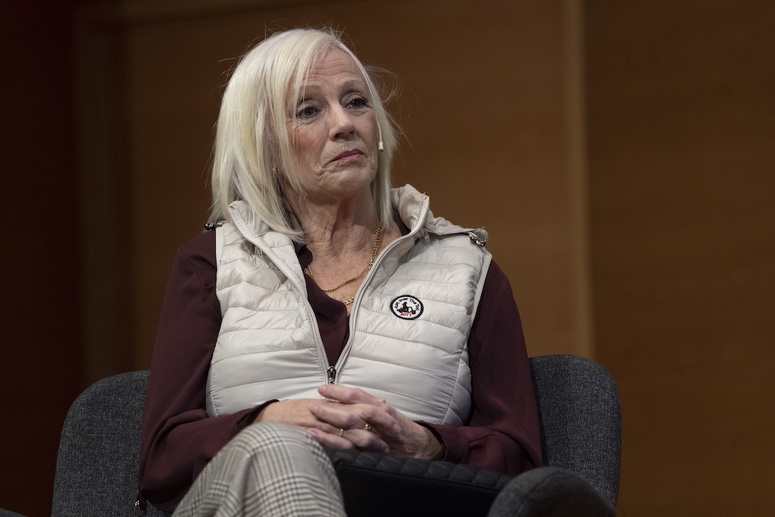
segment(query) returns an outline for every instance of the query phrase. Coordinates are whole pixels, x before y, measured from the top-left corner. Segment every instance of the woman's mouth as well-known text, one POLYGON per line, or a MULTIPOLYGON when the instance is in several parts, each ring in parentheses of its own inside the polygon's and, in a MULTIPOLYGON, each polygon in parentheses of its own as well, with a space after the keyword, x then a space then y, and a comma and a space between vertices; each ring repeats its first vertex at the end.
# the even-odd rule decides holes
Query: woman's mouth
POLYGON ((343 162, 350 161, 356 159, 364 154, 359 150, 356 149, 354 150, 345 151, 337 155, 332 161, 335 162, 343 162))

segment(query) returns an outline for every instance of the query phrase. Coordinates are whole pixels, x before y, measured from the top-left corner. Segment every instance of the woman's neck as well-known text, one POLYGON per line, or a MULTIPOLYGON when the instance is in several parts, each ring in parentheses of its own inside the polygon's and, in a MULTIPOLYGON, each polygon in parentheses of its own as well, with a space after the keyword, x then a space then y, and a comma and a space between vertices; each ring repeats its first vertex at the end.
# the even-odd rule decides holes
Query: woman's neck
POLYGON ((307 246, 316 258, 333 257, 359 251, 365 248, 371 248, 374 233, 378 220, 375 206, 369 192, 369 196, 362 196, 358 199, 348 199, 326 204, 312 202, 308 199, 301 203, 294 203, 294 215, 303 229, 307 246))

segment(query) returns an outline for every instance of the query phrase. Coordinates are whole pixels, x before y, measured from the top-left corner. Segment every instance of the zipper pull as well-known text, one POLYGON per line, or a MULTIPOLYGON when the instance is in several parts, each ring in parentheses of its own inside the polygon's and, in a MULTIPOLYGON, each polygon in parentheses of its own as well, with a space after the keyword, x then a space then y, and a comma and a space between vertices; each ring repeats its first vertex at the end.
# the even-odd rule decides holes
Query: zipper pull
POLYGON ((334 366, 330 366, 327 370, 327 376, 329 385, 330 384, 334 384, 336 379, 337 370, 334 366))

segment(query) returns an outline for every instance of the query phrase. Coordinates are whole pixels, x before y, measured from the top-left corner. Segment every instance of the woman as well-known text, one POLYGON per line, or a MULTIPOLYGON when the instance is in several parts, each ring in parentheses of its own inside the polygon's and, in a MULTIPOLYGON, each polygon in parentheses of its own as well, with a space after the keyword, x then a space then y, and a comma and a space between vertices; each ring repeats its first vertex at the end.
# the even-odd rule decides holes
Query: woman
POLYGON ((485 232, 461 228, 431 214, 427 197, 412 188, 390 189, 389 168, 397 139, 370 74, 335 34, 314 30, 293 30, 273 35, 246 54, 233 73, 223 98, 218 124, 212 182, 215 226, 178 250, 160 319, 144 418, 139 482, 141 506, 148 500, 161 509, 183 515, 203 515, 217 506, 232 508, 233 513, 343 515, 338 483, 322 447, 356 449, 412 457, 470 463, 513 475, 541 464, 541 452, 535 402, 518 313, 507 280, 484 247, 485 232))

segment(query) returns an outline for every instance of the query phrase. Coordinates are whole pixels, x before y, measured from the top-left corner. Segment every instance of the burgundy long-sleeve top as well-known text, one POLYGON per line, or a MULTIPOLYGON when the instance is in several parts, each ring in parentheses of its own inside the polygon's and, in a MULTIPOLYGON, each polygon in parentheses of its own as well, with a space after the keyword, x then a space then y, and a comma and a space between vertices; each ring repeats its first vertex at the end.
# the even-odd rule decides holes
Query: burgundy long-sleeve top
MULTIPOLYGON (((140 459, 139 488, 141 496, 162 510, 172 512, 206 464, 271 401, 230 415, 210 417, 205 410, 206 379, 221 322, 220 306, 216 293, 215 232, 205 232, 179 248, 173 264, 161 312, 144 413, 140 459)), ((467 463, 513 475, 543 464, 537 410, 520 319, 509 282, 501 269, 493 262, 487 274, 483 291, 468 343, 472 381, 472 413, 463 427, 422 423, 430 428, 444 445, 444 461, 467 463)), ((348 338, 348 314, 344 304, 329 297, 312 279, 306 278, 308 298, 314 311, 330 364, 335 363, 348 338)), ((306 247, 296 246, 302 268, 313 258, 306 247)))

